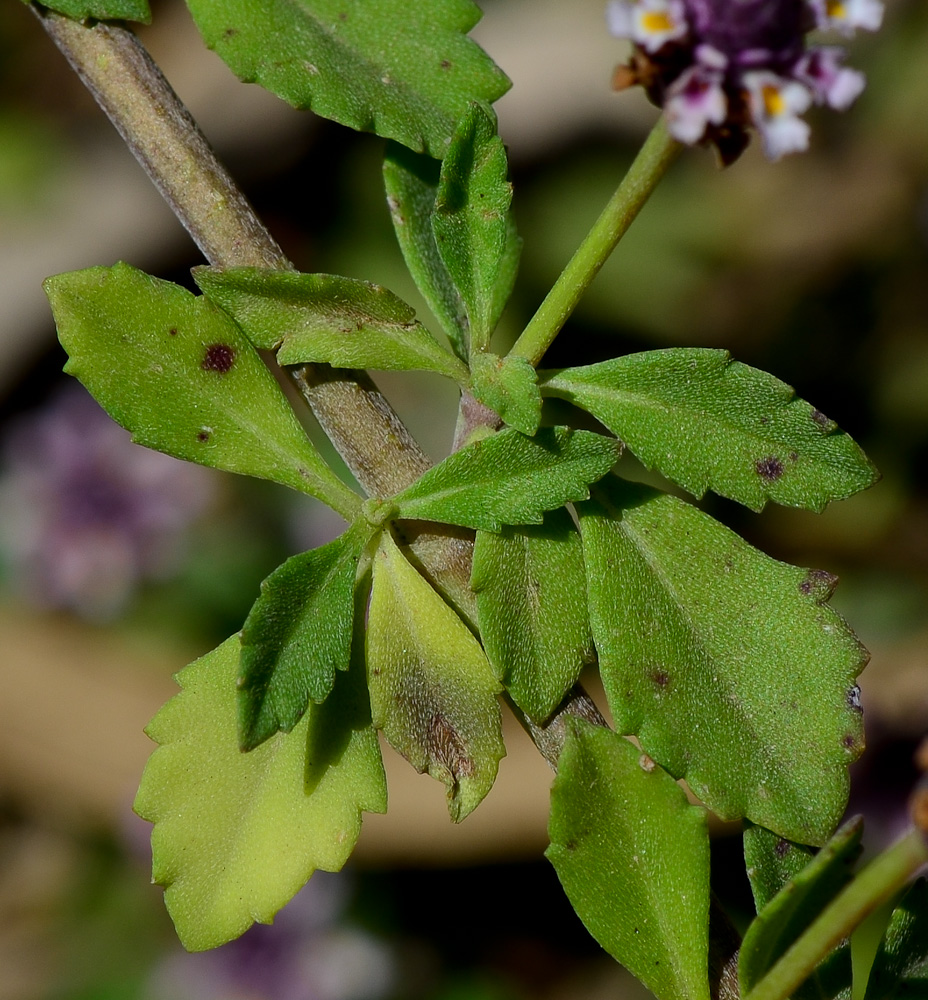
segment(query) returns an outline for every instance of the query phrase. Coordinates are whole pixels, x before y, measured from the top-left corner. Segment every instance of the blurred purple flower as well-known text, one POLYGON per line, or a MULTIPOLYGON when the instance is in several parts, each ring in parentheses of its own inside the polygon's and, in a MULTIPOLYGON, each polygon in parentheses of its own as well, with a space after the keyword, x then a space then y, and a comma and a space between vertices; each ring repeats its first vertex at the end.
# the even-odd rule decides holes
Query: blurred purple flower
POLYGON ((3 449, 4 472, 0 478, 0 542, 14 586, 32 601, 46 607, 66 608, 89 618, 108 618, 121 611, 141 581, 169 576, 181 562, 185 531, 215 497, 215 481, 211 472, 133 444, 128 433, 112 421, 83 388, 73 383, 60 392, 41 411, 21 417, 8 431, 3 449))
POLYGON ((352 886, 346 875, 317 871, 301 892, 278 915, 273 925, 255 925, 237 940, 209 953, 187 954, 179 951, 159 964, 150 981, 145 1000, 379 1000, 393 993, 396 961, 388 945, 369 934, 345 925, 342 918, 352 886))
POLYGON ((610 0, 606 12, 611 33, 631 40, 635 46, 631 63, 616 72, 617 87, 642 84, 654 102, 665 109, 670 133, 681 142, 715 144, 724 163, 732 163, 746 147, 750 128, 760 133, 766 155, 773 160, 808 147, 809 127, 800 117, 814 102, 844 111, 865 87, 862 73, 843 67, 843 49, 829 46, 806 46, 806 34, 817 29, 852 36, 856 29, 878 30, 883 14, 882 0, 610 0))

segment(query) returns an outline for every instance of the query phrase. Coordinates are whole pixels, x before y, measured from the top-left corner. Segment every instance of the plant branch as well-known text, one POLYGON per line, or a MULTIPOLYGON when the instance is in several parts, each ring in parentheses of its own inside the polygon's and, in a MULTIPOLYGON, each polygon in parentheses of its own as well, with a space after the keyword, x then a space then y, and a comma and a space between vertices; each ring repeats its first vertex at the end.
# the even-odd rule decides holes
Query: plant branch
MULTIPOLYGON (((116 24, 98 23, 90 26, 32 5, 38 19, 109 118, 208 261, 217 266, 249 266, 294 269, 260 220, 152 59, 131 31, 116 24)), ((290 372, 325 431, 361 485, 372 495, 389 495, 403 489, 428 469, 430 462, 365 372, 336 370, 325 365, 303 365, 290 372)))
POLYGON ((522 357, 537 365, 624 234, 682 147, 668 132, 663 117, 661 117, 602 213, 512 348, 510 354, 522 357))
POLYGON ((920 830, 913 830, 865 867, 824 910, 743 1000, 787 1000, 824 958, 846 938, 871 913, 901 890, 928 861, 928 843, 920 830))
MULTIPOLYGON (((256 215, 165 78, 131 31, 113 24, 86 25, 32 5, 37 17, 100 105, 209 262, 219 266, 254 266, 293 270, 292 266, 256 215)), ((365 372, 335 369, 327 365, 301 365, 288 372, 360 485, 372 496, 388 496, 408 486, 426 471, 431 463, 365 372)), ((405 522, 402 526, 412 557, 422 571, 457 607, 466 620, 476 627, 476 601, 469 584, 474 534, 450 527, 437 534, 433 524, 405 522)), ((597 725, 607 725, 592 700, 578 683, 544 727, 533 724, 515 706, 511 706, 548 763, 555 769, 565 738, 565 719, 576 714, 597 725)), ((465 396, 459 438, 495 417, 469 396, 465 396)))

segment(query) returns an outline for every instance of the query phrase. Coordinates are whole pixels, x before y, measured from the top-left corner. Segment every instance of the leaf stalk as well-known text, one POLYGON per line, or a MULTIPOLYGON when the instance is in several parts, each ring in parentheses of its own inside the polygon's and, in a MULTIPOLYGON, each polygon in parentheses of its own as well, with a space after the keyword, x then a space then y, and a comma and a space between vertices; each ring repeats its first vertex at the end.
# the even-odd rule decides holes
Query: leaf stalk
POLYGON ((928 842, 920 831, 913 830, 877 857, 853 879, 843 891, 831 902, 743 1000, 787 1000, 830 952, 840 944, 870 914, 900 891, 919 870, 928 863, 928 842))
POLYGON ((662 116, 652 130, 616 191, 509 353, 522 357, 537 365, 610 255, 682 148, 681 144, 671 137, 662 116))

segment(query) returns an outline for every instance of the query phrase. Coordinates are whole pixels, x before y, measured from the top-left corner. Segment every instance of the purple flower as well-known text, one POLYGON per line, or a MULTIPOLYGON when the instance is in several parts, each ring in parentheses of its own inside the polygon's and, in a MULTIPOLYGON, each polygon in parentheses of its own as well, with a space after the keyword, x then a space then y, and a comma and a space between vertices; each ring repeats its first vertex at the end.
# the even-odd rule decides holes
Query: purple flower
POLYGON ((397 976, 397 958, 392 945, 346 923, 344 912, 351 889, 345 875, 317 871, 302 891, 278 914, 273 925, 255 925, 240 938, 209 953, 186 954, 177 948, 154 968, 146 994, 147 1000, 379 1000, 394 994, 397 976))
POLYGON ((875 30, 882 24, 882 0, 610 0, 606 12, 611 33, 634 42, 632 62, 617 74, 617 87, 641 83, 653 101, 665 110, 670 133, 681 142, 714 144, 725 164, 735 161, 747 144, 751 128, 760 134, 767 157, 773 160, 808 147, 809 128, 800 116, 814 103, 842 110, 850 106, 865 86, 863 75, 842 65, 844 53, 841 48, 807 45, 806 35, 813 30, 833 30, 850 37, 856 29, 875 30))
POLYGON ((209 471, 132 444, 129 433, 113 422, 84 389, 75 384, 67 386, 40 412, 22 418, 8 433, 3 452, 5 469, 0 484, 0 543, 14 583, 29 599, 44 606, 70 609, 88 618, 109 618, 122 609, 141 580, 167 576, 180 562, 186 529, 214 497, 214 479, 209 471))

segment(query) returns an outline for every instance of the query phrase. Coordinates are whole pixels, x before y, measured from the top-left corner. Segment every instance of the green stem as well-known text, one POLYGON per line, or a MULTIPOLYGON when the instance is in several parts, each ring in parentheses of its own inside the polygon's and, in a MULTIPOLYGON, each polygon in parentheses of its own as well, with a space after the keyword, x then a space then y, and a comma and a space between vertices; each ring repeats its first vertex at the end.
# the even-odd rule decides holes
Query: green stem
POLYGON ((787 1000, 824 959, 871 913, 901 890, 918 870, 928 862, 928 842, 920 831, 914 830, 872 861, 824 910, 743 1000, 787 1000))
POLYGON ((655 126, 618 188, 594 225, 511 350, 511 354, 526 358, 534 365, 538 364, 589 286, 624 234, 682 147, 668 134, 663 116, 655 126))

